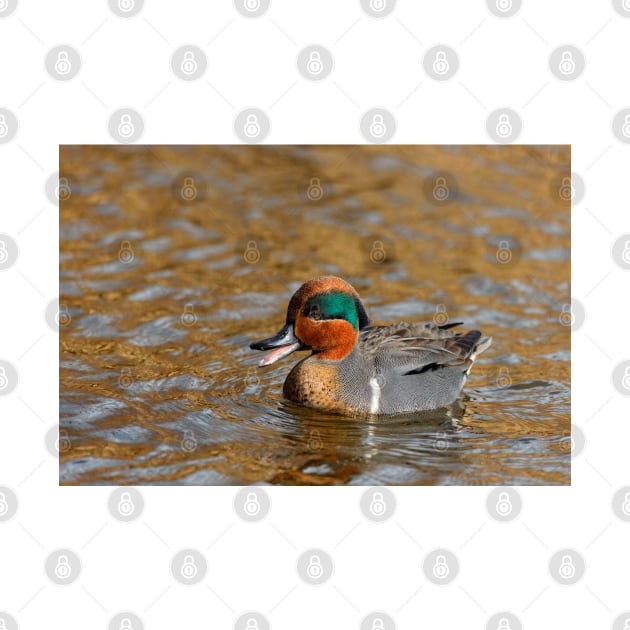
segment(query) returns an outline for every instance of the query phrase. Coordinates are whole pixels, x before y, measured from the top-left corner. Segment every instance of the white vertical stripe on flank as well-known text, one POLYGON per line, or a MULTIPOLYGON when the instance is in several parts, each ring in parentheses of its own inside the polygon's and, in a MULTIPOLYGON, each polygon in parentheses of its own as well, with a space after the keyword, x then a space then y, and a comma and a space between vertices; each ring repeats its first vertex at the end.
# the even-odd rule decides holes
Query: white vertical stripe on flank
POLYGON ((381 389, 378 382, 376 378, 370 378, 369 384, 372 392, 371 400, 370 413, 375 414, 379 413, 380 405, 381 389))

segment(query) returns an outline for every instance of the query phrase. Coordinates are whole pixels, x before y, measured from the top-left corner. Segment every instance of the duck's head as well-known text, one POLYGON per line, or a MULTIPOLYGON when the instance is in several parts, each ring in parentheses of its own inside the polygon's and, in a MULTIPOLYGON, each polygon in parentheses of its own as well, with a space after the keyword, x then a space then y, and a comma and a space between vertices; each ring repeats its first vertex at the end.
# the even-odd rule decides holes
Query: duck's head
POLYGON ((358 294, 352 286, 342 279, 334 276, 322 276, 304 283, 292 297, 288 305, 286 323, 276 335, 249 345, 252 350, 273 350, 260 361, 259 366, 269 365, 297 350, 312 350, 314 355, 321 359, 337 360, 342 358, 350 352, 356 343, 360 330, 369 324, 369 318, 358 294))

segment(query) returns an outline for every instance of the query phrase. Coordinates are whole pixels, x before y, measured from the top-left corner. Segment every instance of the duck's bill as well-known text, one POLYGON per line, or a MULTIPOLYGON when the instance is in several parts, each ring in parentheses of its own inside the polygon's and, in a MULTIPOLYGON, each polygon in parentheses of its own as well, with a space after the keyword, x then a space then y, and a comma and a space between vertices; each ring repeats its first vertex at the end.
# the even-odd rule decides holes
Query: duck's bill
POLYGON ((280 359, 288 355, 297 350, 301 347, 301 342, 295 342, 295 343, 285 346, 280 347, 265 355, 265 357, 260 361, 258 365, 262 367, 263 366, 271 365, 280 359))
POLYGON ((250 344, 250 349, 261 350, 272 350, 259 362, 259 366, 266 366, 272 364, 295 351, 304 347, 300 341, 295 337, 292 324, 286 324, 278 333, 272 337, 250 344))

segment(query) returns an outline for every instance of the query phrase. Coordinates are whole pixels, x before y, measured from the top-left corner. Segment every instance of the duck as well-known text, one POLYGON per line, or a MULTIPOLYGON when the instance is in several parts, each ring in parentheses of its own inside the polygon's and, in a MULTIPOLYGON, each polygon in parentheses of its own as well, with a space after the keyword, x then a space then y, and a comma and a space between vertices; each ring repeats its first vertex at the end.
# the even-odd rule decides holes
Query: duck
POLYGON ((447 408, 458 400, 476 357, 490 346, 492 339, 475 330, 463 333, 453 331, 461 322, 439 324, 401 322, 389 325, 372 325, 360 296, 348 282, 337 276, 320 276, 306 282, 294 293, 289 302, 284 326, 275 335, 250 344, 250 350, 269 351, 259 363, 260 367, 268 366, 297 351, 310 351, 310 355, 298 362, 290 371, 284 383, 282 395, 290 401, 319 411, 351 416, 384 416, 413 413, 447 408))

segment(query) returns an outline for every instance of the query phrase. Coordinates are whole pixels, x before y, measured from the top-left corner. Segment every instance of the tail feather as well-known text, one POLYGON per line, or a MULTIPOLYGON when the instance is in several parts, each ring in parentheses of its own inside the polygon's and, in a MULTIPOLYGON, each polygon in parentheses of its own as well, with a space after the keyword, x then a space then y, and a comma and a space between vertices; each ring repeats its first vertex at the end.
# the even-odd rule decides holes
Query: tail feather
POLYGON ((482 336, 481 332, 474 330, 460 336, 454 337, 448 341, 446 346, 448 350, 456 354, 463 359, 467 359, 472 354, 482 336))

